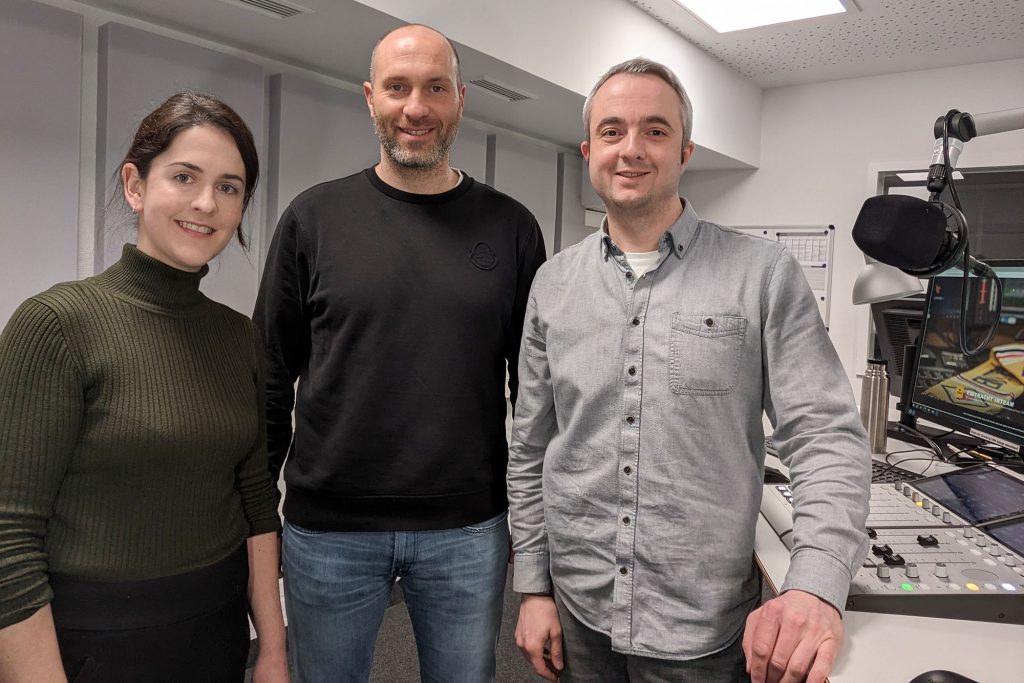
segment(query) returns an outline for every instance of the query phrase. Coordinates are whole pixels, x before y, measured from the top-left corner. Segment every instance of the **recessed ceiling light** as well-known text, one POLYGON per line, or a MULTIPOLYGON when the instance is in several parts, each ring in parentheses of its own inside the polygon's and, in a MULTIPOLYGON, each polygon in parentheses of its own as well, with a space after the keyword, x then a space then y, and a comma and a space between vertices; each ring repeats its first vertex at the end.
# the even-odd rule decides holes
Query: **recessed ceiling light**
POLYGON ((717 32, 722 33, 792 21, 846 12, 849 8, 840 0, 674 0, 717 32))

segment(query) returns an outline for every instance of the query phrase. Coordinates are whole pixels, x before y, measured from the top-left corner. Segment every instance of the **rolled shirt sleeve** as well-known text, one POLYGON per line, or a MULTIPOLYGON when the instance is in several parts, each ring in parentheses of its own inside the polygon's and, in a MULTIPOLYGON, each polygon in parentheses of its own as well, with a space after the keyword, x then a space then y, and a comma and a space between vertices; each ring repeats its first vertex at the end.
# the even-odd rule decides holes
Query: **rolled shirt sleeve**
POLYGON ((521 593, 548 593, 552 590, 545 523, 543 492, 544 459, 547 446, 556 430, 556 420, 546 346, 535 298, 531 296, 526 311, 522 344, 519 356, 519 395, 515 411, 507 474, 510 522, 514 554, 514 590, 521 593))
POLYGON ((794 513, 794 543, 791 562, 782 590, 799 589, 816 595, 843 612, 850 581, 865 557, 868 543, 865 529, 870 493, 870 456, 864 431, 857 414, 850 386, 826 331, 798 262, 787 252, 781 250, 764 296, 762 343, 766 413, 775 426, 774 439, 783 463, 791 470, 794 513))

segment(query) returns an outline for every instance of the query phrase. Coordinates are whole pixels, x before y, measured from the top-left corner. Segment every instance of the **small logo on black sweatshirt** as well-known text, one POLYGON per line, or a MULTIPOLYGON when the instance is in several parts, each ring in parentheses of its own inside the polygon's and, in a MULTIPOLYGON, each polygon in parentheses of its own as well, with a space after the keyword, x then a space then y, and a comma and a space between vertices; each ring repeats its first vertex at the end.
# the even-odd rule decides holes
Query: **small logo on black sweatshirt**
POLYGON ((492 249, 484 242, 477 242, 474 246, 470 253, 470 261, 478 268, 485 271, 495 268, 498 262, 496 255, 492 249))

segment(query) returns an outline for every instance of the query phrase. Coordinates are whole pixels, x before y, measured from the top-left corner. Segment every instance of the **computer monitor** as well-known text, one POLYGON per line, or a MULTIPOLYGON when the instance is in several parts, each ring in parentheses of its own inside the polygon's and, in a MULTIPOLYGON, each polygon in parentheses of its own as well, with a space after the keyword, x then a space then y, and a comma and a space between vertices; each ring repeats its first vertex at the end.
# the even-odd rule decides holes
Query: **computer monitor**
MULTIPOLYGON (((968 358, 962 353, 960 341, 962 271, 954 268, 931 279, 921 332, 912 393, 905 413, 992 443, 996 443, 1018 452, 1024 443, 1024 261, 990 262, 1002 282, 1002 310, 992 339, 981 351, 968 358)), ((982 338, 988 319, 995 319, 992 280, 972 278, 969 329, 973 338, 968 340, 968 345, 975 345, 982 338)))
POLYGON ((890 394, 904 402, 908 398, 901 395, 904 373, 913 373, 913 368, 904 367, 904 355, 906 347, 917 344, 923 320, 926 301, 924 293, 910 297, 870 304, 870 308, 876 335, 874 357, 886 360, 890 379, 890 394))

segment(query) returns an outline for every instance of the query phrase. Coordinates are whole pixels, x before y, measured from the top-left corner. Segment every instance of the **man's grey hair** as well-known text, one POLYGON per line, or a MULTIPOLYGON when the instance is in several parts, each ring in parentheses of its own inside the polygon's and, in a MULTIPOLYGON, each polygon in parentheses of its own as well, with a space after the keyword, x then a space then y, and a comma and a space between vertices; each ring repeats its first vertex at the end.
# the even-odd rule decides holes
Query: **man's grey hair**
POLYGON ((693 115, 690 100, 683 86, 673 71, 663 64, 641 57, 637 57, 613 66, 599 79, 590 92, 585 102, 583 112, 583 120, 586 132, 586 138, 590 140, 590 121, 593 99, 596 92, 612 77, 619 74, 646 74, 655 76, 666 82, 675 92, 679 96, 681 118, 683 125, 683 146, 691 140, 693 115))
POLYGON ((383 41, 386 38, 396 31, 411 27, 422 27, 436 33, 444 39, 450 48, 454 58, 456 74, 456 85, 461 88, 463 83, 460 58, 455 46, 449 38, 439 31, 427 25, 414 23, 404 25, 391 30, 380 37, 375 44, 371 54, 369 73, 369 81, 373 83, 376 58, 379 46, 383 41))

